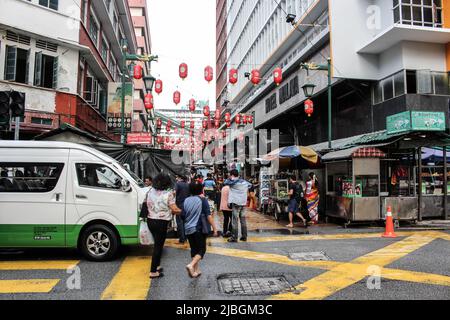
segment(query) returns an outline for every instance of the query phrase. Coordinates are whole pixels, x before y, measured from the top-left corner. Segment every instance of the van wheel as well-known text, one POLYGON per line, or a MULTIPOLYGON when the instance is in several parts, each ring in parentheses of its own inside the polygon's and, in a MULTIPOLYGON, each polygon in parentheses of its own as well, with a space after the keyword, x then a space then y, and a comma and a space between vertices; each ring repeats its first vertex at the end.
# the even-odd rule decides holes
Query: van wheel
POLYGON ((113 259, 116 255, 118 251, 119 245, 119 241, 118 237, 114 231, 109 227, 105 225, 97 224, 88 227, 83 233, 80 239, 79 248, 84 256, 89 260, 94 261, 107 261, 113 259))

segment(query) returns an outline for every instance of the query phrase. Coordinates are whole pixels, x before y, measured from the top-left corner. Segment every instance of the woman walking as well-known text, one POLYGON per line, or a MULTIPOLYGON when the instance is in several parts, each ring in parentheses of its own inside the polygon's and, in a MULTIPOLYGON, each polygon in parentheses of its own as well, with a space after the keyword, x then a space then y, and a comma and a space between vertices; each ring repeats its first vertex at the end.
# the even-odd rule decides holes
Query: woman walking
POLYGON ((311 172, 309 175, 309 179, 306 183, 306 193, 305 195, 307 203, 307 209, 311 220, 310 223, 313 224, 318 224, 318 212, 319 198, 320 198, 318 189, 319 187, 317 179, 314 173, 311 172))
POLYGON ((185 233, 188 239, 191 249, 191 256, 192 260, 186 267, 189 277, 196 278, 202 274, 199 268, 199 263, 203 258, 206 252, 206 239, 210 231, 210 225, 213 228, 214 236, 217 236, 217 231, 211 214, 209 205, 207 200, 204 196, 200 196, 203 192, 203 185, 197 182, 195 182, 190 184, 190 190, 191 196, 184 201, 184 208, 182 213, 182 217, 185 223, 185 233))
POLYGON ((226 238, 230 238, 232 234, 231 229, 232 210, 229 206, 228 200, 229 196, 230 188, 229 186, 224 186, 221 191, 221 195, 220 208, 223 214, 223 237, 226 238))
POLYGON ((150 278, 158 278, 163 276, 162 269, 160 265, 163 247, 166 239, 168 226, 174 215, 178 215, 181 214, 181 210, 176 206, 174 193, 172 189, 173 184, 170 178, 167 174, 159 173, 153 180, 152 186, 149 191, 147 197, 148 217, 147 222, 149 229, 154 238, 154 247, 153 251, 150 278))

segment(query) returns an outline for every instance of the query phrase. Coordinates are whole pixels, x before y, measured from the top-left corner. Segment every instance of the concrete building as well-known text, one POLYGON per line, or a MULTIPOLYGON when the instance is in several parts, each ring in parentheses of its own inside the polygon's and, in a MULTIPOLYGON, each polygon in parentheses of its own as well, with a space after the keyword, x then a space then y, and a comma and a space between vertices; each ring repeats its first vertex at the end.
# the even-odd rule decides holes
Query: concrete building
POLYGON ((221 108, 223 102, 226 98, 226 90, 228 78, 227 59, 227 13, 226 8, 227 0, 217 0, 216 3, 216 70, 217 74, 216 87, 216 108, 221 108))
POLYGON ((327 141, 327 72, 317 70, 308 72, 299 69, 300 63, 326 64, 328 57, 332 60, 333 92, 333 140, 385 129, 387 116, 403 111, 425 106, 427 110, 436 110, 448 112, 449 87, 448 83, 450 28, 450 3, 441 0, 417 1, 412 4, 401 4, 397 1, 383 0, 352 0, 348 1, 330 0, 300 0, 258 1, 241 0, 227 2, 227 54, 226 67, 238 69, 239 80, 236 85, 227 84, 227 99, 233 115, 240 113, 255 113, 255 128, 276 128, 281 130, 281 145, 296 144, 309 145, 327 141), (317 85, 313 98, 315 109, 313 116, 309 119, 303 111, 305 98, 301 88, 306 82, 317 85), (254 86, 243 75, 253 69, 259 69, 262 78, 259 85, 254 86), (283 83, 278 87, 274 84, 272 73, 275 67, 281 67, 283 71, 283 83), (287 14, 295 14, 296 30, 286 21, 287 14))
MULTIPOLYGON (((121 39, 127 39, 129 52, 136 52, 138 46, 129 6, 127 0, 106 0, 102 1, 82 0, 2 0, 0 18, 0 90, 16 90, 26 93, 26 114, 21 124, 21 138, 26 139, 38 134, 58 127, 65 122, 99 136, 112 138, 118 141, 118 136, 108 132, 106 123, 108 84, 120 81, 120 66, 122 54, 121 39)), ((11 138, 9 133, 4 133, 5 137, 11 138)))

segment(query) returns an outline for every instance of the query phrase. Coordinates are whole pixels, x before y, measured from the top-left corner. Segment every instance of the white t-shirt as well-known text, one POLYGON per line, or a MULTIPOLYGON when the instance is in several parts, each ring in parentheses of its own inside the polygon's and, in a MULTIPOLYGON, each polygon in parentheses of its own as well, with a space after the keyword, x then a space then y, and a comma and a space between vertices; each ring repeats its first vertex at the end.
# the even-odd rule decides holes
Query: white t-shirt
POLYGON ((148 216, 149 219, 170 221, 173 218, 172 211, 170 208, 170 206, 175 204, 175 198, 174 194, 172 190, 167 190, 161 191, 151 188, 148 193, 147 198, 147 204, 149 213, 148 216))

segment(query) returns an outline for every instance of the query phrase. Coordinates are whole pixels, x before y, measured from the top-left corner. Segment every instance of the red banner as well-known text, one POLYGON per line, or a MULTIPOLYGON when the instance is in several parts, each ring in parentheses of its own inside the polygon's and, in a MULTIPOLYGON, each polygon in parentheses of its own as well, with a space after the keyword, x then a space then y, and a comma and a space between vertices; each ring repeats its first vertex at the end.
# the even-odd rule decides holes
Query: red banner
POLYGON ((136 144, 151 145, 152 143, 152 137, 150 133, 129 133, 127 136, 127 144, 136 144))

